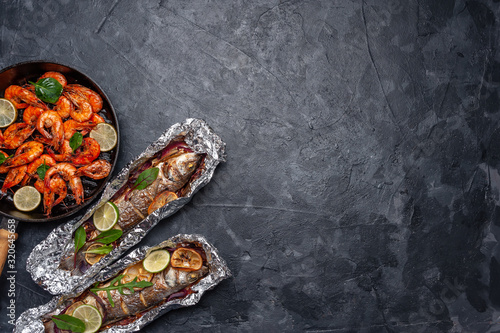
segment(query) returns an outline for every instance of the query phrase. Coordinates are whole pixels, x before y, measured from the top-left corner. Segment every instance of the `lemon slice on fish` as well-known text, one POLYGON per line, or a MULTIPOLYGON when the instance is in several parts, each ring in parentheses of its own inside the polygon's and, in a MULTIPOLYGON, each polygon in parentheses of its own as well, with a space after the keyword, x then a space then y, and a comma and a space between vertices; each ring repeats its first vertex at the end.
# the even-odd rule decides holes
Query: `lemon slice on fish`
POLYGON ((31 211, 37 208, 41 201, 41 195, 35 187, 31 186, 24 186, 16 191, 13 197, 13 201, 16 208, 21 211, 31 211))
POLYGON ((157 250, 150 253, 143 261, 143 266, 145 270, 151 273, 156 273, 160 272, 165 269, 168 265, 170 261, 170 255, 168 251, 164 250, 157 250))
POLYGON ((0 127, 6 127, 12 124, 17 118, 17 110, 13 103, 10 101, 4 98, 0 98, 0 127))
MULTIPOLYGON (((100 259, 104 257, 106 255, 104 254, 99 254, 86 252, 85 255, 85 260, 86 260, 88 264, 93 265, 100 261, 100 259)), ((101 243, 95 243, 88 247, 89 248, 85 251, 89 251, 94 250, 103 246, 105 245, 101 243)))
POLYGON ((101 151, 106 152, 112 150, 116 146, 118 139, 118 135, 114 127, 107 123, 98 123, 92 130, 89 135, 90 137, 94 139, 99 143, 101 151))
POLYGON ((188 248, 178 248, 173 252, 172 257, 171 263, 172 267, 178 268, 186 270, 199 270, 203 264, 203 260, 200 254, 196 250, 188 248))
POLYGON ((119 211, 116 205, 112 202, 108 201, 104 205, 100 207, 94 212, 93 219, 94 225, 96 229, 102 232, 107 231, 113 228, 113 227, 117 222, 119 218, 119 211))
POLYGON ((85 325, 85 331, 82 333, 93 333, 98 331, 102 324, 102 317, 99 311, 96 307, 86 304, 85 304, 76 308, 73 312, 72 316, 77 318, 83 321, 85 325))

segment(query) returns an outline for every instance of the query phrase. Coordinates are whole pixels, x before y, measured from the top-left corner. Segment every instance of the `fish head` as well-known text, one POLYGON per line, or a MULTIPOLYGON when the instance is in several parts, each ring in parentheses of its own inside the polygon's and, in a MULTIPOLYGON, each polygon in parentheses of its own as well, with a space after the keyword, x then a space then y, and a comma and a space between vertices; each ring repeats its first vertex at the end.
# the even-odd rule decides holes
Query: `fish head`
POLYGON ((208 274, 208 267, 203 266, 199 269, 194 271, 188 271, 176 268, 170 267, 164 270, 161 274, 161 278, 158 280, 161 284, 171 288, 178 286, 186 287, 194 283, 204 276, 208 274))
POLYGON ((198 166, 201 159, 201 155, 196 153, 185 153, 178 156, 171 158, 168 162, 164 164, 163 168, 163 172, 169 179, 174 180, 178 180, 187 178, 191 176, 198 166))
POLYGON ((203 277, 208 273, 208 269, 206 266, 202 266, 201 268, 195 271, 188 272, 186 276, 187 282, 190 284, 194 283, 203 277))

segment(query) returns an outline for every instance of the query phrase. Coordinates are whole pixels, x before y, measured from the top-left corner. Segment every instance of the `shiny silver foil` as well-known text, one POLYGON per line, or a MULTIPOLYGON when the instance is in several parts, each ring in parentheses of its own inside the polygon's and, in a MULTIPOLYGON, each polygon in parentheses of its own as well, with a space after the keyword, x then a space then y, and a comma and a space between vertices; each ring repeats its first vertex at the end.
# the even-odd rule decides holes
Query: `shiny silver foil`
POLYGON ((211 180, 216 167, 220 162, 225 160, 225 144, 203 120, 190 118, 184 122, 176 124, 166 131, 141 154, 121 170, 117 176, 107 184, 99 201, 90 208, 82 218, 76 218, 58 227, 51 232, 48 237, 34 248, 27 260, 26 269, 31 275, 34 281, 53 295, 68 293, 80 286, 86 285, 88 280, 113 262, 125 252, 140 241, 159 221, 173 214, 190 201, 193 195, 211 180), (165 205, 148 216, 134 228, 123 235, 120 245, 87 270, 83 275, 72 275, 69 271, 58 269, 61 259, 70 255, 74 250, 73 234, 77 228, 91 217, 96 209, 106 202, 127 182, 130 172, 164 148, 172 141, 181 137, 196 153, 206 153, 205 165, 199 178, 195 179, 191 184, 189 192, 184 196, 165 205))
POLYGON ((90 279, 86 279, 84 284, 79 286, 76 290, 67 295, 55 296, 51 301, 44 305, 25 311, 17 320, 14 332, 19 333, 27 333, 44 332, 44 327, 42 322, 42 318, 49 318, 66 308, 65 301, 79 295, 96 282, 107 280, 115 276, 122 270, 128 266, 142 260, 150 252, 161 248, 170 247, 175 247, 180 243, 190 243, 195 242, 202 246, 207 256, 209 271, 208 275, 203 278, 191 288, 195 292, 181 299, 174 299, 150 310, 137 320, 129 324, 120 326, 112 327, 101 332, 114 333, 121 333, 138 331, 143 327, 165 313, 180 307, 184 307, 196 304, 205 292, 213 288, 221 281, 232 276, 224 260, 220 258, 215 248, 205 240, 204 236, 182 234, 171 238, 154 247, 145 247, 134 250, 130 254, 103 270, 97 275, 90 279))

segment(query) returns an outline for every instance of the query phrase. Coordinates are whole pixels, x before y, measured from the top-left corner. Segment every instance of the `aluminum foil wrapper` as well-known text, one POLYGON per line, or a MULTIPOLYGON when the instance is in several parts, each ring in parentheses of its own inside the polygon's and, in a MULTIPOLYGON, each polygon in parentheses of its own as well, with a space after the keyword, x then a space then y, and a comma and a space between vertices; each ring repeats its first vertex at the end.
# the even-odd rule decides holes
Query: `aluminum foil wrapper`
POLYGON ((56 296, 47 304, 25 311, 17 320, 14 332, 19 333, 27 333, 44 332, 44 327, 42 322, 42 318, 50 314, 56 314, 66 308, 64 304, 66 300, 76 297, 82 293, 95 282, 107 280, 115 276, 122 270, 128 266, 143 259, 149 252, 166 247, 173 247, 177 244, 186 242, 190 243, 195 242, 202 246, 207 256, 209 271, 208 275, 203 278, 191 288, 195 292, 181 299, 174 299, 148 311, 141 317, 135 321, 129 324, 110 328, 101 332, 114 333, 121 333, 138 331, 158 317, 171 310, 196 304, 205 292, 213 288, 221 281, 232 276, 224 260, 218 256, 217 250, 200 235, 192 235, 182 234, 171 238, 154 247, 143 247, 135 250, 125 257, 103 270, 97 275, 90 279, 86 280, 84 285, 79 286, 75 291, 69 294, 60 296, 56 296))
POLYGON ((211 180, 216 167, 220 162, 225 160, 225 144, 203 120, 190 118, 184 122, 175 124, 165 132, 141 154, 122 169, 116 177, 107 184, 99 201, 92 206, 82 218, 76 218, 58 227, 51 232, 48 237, 35 247, 27 259, 26 268, 35 282, 50 293, 54 295, 67 293, 82 285, 86 285, 87 281, 113 262, 129 249, 136 244, 161 220, 173 214, 190 201, 193 195, 211 180), (74 242, 72 237, 76 229, 93 215, 94 211, 107 201, 127 182, 130 172, 167 146, 171 142, 182 137, 193 151, 206 154, 204 166, 200 176, 192 182, 186 195, 165 205, 148 216, 131 230, 125 233, 119 246, 91 267, 82 275, 73 275, 68 271, 59 268, 61 259, 70 255, 74 250, 74 242))

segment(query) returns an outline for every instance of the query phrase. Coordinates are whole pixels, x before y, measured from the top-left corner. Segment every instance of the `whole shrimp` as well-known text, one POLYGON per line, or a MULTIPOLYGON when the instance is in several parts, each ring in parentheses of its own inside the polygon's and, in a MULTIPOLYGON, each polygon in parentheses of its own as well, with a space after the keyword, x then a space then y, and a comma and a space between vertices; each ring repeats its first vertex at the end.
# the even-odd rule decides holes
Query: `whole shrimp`
POLYGON ((29 90, 17 85, 11 85, 5 90, 4 97, 9 100, 19 109, 25 108, 30 105, 44 109, 47 109, 47 106, 41 100, 36 97, 35 93, 29 90))
POLYGON ((36 125, 37 120, 42 113, 46 111, 45 109, 36 107, 29 105, 25 110, 23 114, 23 120, 26 124, 31 125, 36 125))
POLYGON ((76 175, 81 176, 85 176, 97 180, 102 179, 108 176, 111 170, 111 165, 108 161, 104 160, 97 160, 82 167, 77 170, 76 175))
POLYGON ((61 84, 63 88, 67 85, 67 81, 65 77, 62 73, 53 71, 50 71, 45 73, 38 79, 51 78, 52 78, 56 80, 61 84))
POLYGON ((10 169, 5 179, 2 187, 0 191, 2 195, 2 196, 6 194, 6 190, 20 183, 23 179, 26 173, 27 167, 27 165, 20 165, 22 166, 15 167, 10 169))
POLYGON ((6 167, 16 167, 21 165, 25 165, 33 161, 39 157, 43 152, 44 148, 43 144, 35 141, 32 141, 25 143, 18 148, 13 158, 9 158, 2 164, 6 167))
POLYGON ((64 96, 68 98, 75 106, 72 112, 70 112, 70 116, 75 120, 81 122, 88 121, 92 117, 93 111, 92 107, 90 103, 86 97, 74 88, 67 88, 65 92, 64 96))
POLYGON ((76 91, 78 92, 87 98, 92 107, 93 112, 96 113, 102 110, 103 105, 103 101, 100 95, 94 91, 88 88, 78 84, 71 84, 67 86, 70 90, 76 91))
POLYGON ((24 123, 15 123, 10 125, 0 137, 0 147, 8 149, 15 149, 22 145, 25 140, 34 132, 35 128, 34 126, 24 123))
POLYGON ((64 134, 63 123, 61 118, 57 112, 53 111, 47 111, 41 115, 38 119, 37 124, 37 128, 40 133, 47 139, 51 139, 51 143, 55 149, 59 149, 63 142, 64 138, 64 134), (50 128, 50 133, 44 128, 50 128))
POLYGON ((48 151, 50 156, 54 158, 54 159, 59 162, 68 161, 72 153, 73 155, 73 150, 70 145, 68 140, 64 140, 62 145, 59 149, 58 154, 57 154, 49 148, 47 148, 48 151))
POLYGON ((64 132, 64 136, 66 140, 69 140, 74 135, 76 131, 84 131, 86 132, 81 134, 84 135, 94 128, 96 124, 97 123, 95 123, 91 121, 82 122, 78 122, 73 119, 69 119, 63 123, 64 132))
POLYGON ((60 96, 58 100, 54 109, 60 116, 63 120, 69 117, 72 112, 74 112, 74 107, 70 100, 64 96, 60 96))
POLYGON ((56 162, 50 155, 46 154, 43 154, 40 156, 35 160, 29 164, 27 169, 26 174, 22 182, 22 185, 26 185, 31 179, 33 177, 36 175, 39 167, 44 164, 49 167, 55 166, 56 162))
POLYGON ((52 178, 58 173, 64 180, 68 182, 76 202, 78 205, 83 203, 84 197, 84 192, 82 183, 80 178, 76 174, 77 168, 71 164, 67 163, 60 163, 55 165, 48 170, 45 175, 44 182, 44 196, 50 194, 50 183, 52 178))
POLYGON ((45 187, 45 181, 43 187, 43 200, 45 215, 50 216, 52 208, 57 205, 64 200, 67 195, 67 188, 66 183, 60 176, 56 174, 50 181, 49 187, 47 190, 45 187), (55 198, 57 194, 57 199, 55 198))
POLYGON ((99 156, 100 152, 100 148, 99 144, 96 140, 89 137, 83 139, 82 145, 76 150, 75 155, 70 155, 66 160, 76 165, 85 165, 90 163, 95 160, 99 156))

